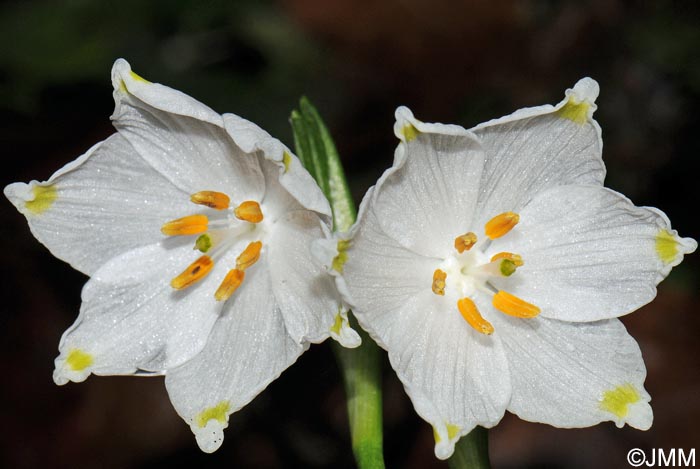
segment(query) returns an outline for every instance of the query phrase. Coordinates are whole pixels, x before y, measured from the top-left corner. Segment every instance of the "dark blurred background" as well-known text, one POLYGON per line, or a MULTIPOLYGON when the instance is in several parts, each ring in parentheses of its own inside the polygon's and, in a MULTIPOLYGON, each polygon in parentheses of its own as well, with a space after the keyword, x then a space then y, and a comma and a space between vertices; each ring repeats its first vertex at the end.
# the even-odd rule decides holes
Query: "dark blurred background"
MULTIPOLYGON (((499 1, 479 2, 436 0, 137 1, 27 0, 0 2, 0 132, 4 165, 2 186, 15 181, 43 180, 113 131, 108 118, 113 108, 109 71, 115 58, 126 57, 140 75, 186 92, 220 112, 233 112, 252 120, 292 147, 288 116, 302 94, 308 95, 325 117, 340 149, 357 201, 391 162, 396 141, 392 132, 394 108, 407 104, 421 120, 472 125, 526 106, 558 102, 579 77, 590 75, 602 85, 597 118, 604 132, 607 185, 628 195, 637 205, 653 205, 665 211, 681 234, 699 239, 697 173, 691 168, 700 148, 697 122, 700 88, 700 2, 688 1, 499 1)), ((315 346, 244 410, 232 416, 223 447, 212 456, 200 453, 188 427, 171 408, 161 378, 92 377, 80 385, 54 386, 51 376, 60 335, 76 318, 85 277, 53 257, 31 235, 24 220, 7 201, 0 201, 3 250, 0 364, 3 374, 0 398, 0 466, 12 468, 289 467, 353 467, 340 377, 328 344, 315 346)), ((523 422, 509 414, 489 436, 494 467, 623 467, 630 448, 692 448, 700 442, 699 259, 697 254, 689 257, 661 286, 657 300, 623 320, 641 346, 649 373, 646 385, 653 398, 655 424, 647 433, 608 424, 582 430, 564 430, 523 422)), ((385 456, 389 468, 447 467, 433 457, 432 429, 417 417, 385 358, 385 456)))

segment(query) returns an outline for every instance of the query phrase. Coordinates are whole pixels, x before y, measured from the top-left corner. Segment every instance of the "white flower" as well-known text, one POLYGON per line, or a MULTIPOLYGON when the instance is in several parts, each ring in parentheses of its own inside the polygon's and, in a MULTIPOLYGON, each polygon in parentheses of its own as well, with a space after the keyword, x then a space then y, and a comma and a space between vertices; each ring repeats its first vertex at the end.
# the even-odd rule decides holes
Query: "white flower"
POLYGON ((62 336, 54 377, 57 384, 82 381, 90 374, 166 374, 166 387, 177 411, 190 425, 202 450, 212 452, 220 446, 229 415, 249 402, 309 347, 333 334, 337 339, 357 336, 348 327, 335 286, 309 256, 309 242, 327 232, 331 214, 328 203, 309 174, 281 143, 250 122, 231 114, 219 115, 201 103, 173 89, 148 82, 134 73, 126 61, 117 59, 112 71, 116 107, 112 119, 117 132, 53 175, 47 182, 14 183, 6 187, 4 193, 27 218, 33 234, 57 256, 91 277, 83 291, 79 318, 62 336))
MULTIPOLYGON (((609 420, 647 430, 653 421, 649 397, 643 386, 646 372, 639 348, 616 317, 632 312, 654 298, 657 284, 698 244, 692 239, 678 237, 664 214, 657 209, 635 207, 627 198, 602 186, 605 172, 599 126, 592 118, 599 86, 591 79, 581 79, 560 104, 526 109, 468 130, 457 126, 421 123, 405 108, 397 109, 395 131, 400 140, 393 165, 363 199, 357 224, 339 245, 332 266, 340 277, 338 284, 361 324, 388 353, 391 362, 420 416, 434 426, 436 456, 444 460, 452 454, 455 442, 477 425, 493 427, 508 409, 523 419, 563 427, 583 427, 609 420)), ((323 251, 323 243, 315 243, 317 253, 323 251)))

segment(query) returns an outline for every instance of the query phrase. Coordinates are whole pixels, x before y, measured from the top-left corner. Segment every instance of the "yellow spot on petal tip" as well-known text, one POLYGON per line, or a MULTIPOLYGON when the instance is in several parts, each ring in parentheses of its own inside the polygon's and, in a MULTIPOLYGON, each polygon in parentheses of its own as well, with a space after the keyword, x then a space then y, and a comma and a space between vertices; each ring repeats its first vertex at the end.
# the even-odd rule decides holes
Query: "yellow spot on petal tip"
POLYGON ((69 352, 65 362, 71 370, 76 371, 82 371, 93 365, 94 359, 92 355, 80 349, 71 349, 69 352))
POLYGON ((191 195, 190 199, 193 203, 206 206, 216 210, 223 210, 228 208, 230 203, 230 198, 224 193, 213 191, 201 191, 191 195))
POLYGON ((292 158, 290 154, 286 151, 283 152, 283 157, 282 161, 284 166, 284 173, 286 173, 289 171, 292 160, 292 158))
POLYGON ((55 201, 58 195, 57 190, 53 185, 46 186, 36 185, 32 189, 32 193, 33 197, 32 200, 25 202, 25 206, 29 211, 35 215, 39 215, 43 213, 51 207, 55 201))
POLYGON ((662 230, 657 235, 655 239, 655 246, 657 254, 664 264, 672 264, 679 254, 678 242, 674 234, 667 230, 662 230))
POLYGON ((254 201, 243 201, 239 206, 234 209, 234 214, 238 219, 252 223, 260 223, 263 219, 263 214, 260 206, 258 202, 254 201))
POLYGON ((492 303, 495 308, 504 313, 511 316, 521 318, 532 318, 540 314, 540 308, 513 295, 504 291, 500 291, 494 295, 492 303))
POLYGON ((418 135, 420 133, 416 127, 409 123, 406 123, 401 130, 401 134, 402 134, 406 142, 409 142, 415 139, 418 135))
POLYGON ((136 81, 147 84, 151 84, 151 82, 145 79, 133 71, 130 70, 129 73, 133 80, 134 79, 136 81))
POLYGON ((577 124, 582 125, 586 123, 588 119, 590 107, 590 104, 586 101, 577 102, 573 97, 569 97, 568 101, 555 113, 560 117, 574 122, 577 124))
POLYGON ((162 233, 167 236, 175 236, 199 234, 208 230, 208 220, 207 216, 199 214, 201 215, 192 215, 170 221, 162 225, 161 230, 162 233))
POLYGON ((519 215, 514 212, 504 212, 494 217, 485 224, 485 233, 487 237, 493 240, 502 237, 511 231, 519 222, 519 215))
POLYGON ((619 386, 611 390, 604 392, 600 404, 600 408, 605 411, 612 413, 619 418, 623 418, 627 416, 629 411, 629 405, 633 404, 641 400, 641 396, 634 386, 628 383, 619 386))
POLYGON ((206 408, 195 417, 195 422, 198 427, 204 428, 210 420, 215 420, 223 424, 226 423, 230 408, 230 404, 229 401, 221 401, 215 406, 206 408))
POLYGON ((459 312, 468 324, 478 332, 487 335, 491 335, 494 331, 492 324, 485 320, 478 310, 474 302, 470 298, 466 297, 459 300, 457 304, 459 312))
POLYGON ((218 301, 225 301, 229 299, 242 283, 245 277, 245 271, 237 269, 232 269, 226 276, 215 293, 215 299, 218 301))
POLYGON ((173 289, 180 290, 186 288, 201 280, 212 270, 214 263, 212 259, 207 255, 203 255, 194 262, 180 274, 171 280, 170 284, 173 289))
POLYGON ((347 250, 350 248, 351 244, 350 240, 340 239, 337 243, 337 250, 338 254, 333 258, 331 268, 339 273, 343 273, 344 265, 348 259, 348 255, 347 250))
POLYGON ((444 291, 446 283, 446 279, 447 275, 445 272, 440 269, 436 269, 433 275, 432 290, 436 295, 444 296, 445 292, 444 291))
MULTIPOLYGON (((461 429, 462 428, 458 426, 453 424, 448 423, 446 426, 448 440, 451 440, 458 436, 461 429)), ((433 432, 434 438, 436 443, 440 443, 442 440, 436 427, 433 425, 433 432)))
POLYGON ((476 244, 477 240, 477 236, 472 232, 468 232, 455 238, 454 242, 454 246, 456 250, 460 253, 462 253, 469 250, 476 244))
POLYGON ((259 260, 260 254, 262 247, 262 241, 256 241, 248 244, 244 251, 237 257, 236 264, 236 269, 243 271, 248 268, 254 264, 259 260))
POLYGON ((332 326, 330 330, 333 334, 340 335, 343 323, 343 319, 342 314, 338 313, 335 318, 334 324, 332 326))

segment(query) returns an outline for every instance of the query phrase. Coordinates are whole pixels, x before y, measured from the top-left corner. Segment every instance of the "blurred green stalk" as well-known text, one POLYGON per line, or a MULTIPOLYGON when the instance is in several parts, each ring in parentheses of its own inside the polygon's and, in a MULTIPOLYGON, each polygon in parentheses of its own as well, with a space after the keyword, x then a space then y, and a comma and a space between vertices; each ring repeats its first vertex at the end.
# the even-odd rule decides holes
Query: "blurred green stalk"
MULTIPOLYGON (((334 342, 333 349, 341 368, 346 392, 349 423, 353 450, 357 464, 360 469, 384 469, 382 422, 381 370, 379 348, 355 322, 350 316, 352 325, 362 338, 362 345, 355 349, 347 349, 334 342)), ((302 97, 300 101, 300 109, 292 112, 291 119, 297 155, 306 169, 310 172, 329 201, 333 214, 333 231, 347 231, 356 220, 356 211, 337 150, 331 137, 317 110, 306 98, 302 97)))
POLYGON ((455 446, 455 451, 448 462, 450 469, 490 469, 490 465, 488 447, 488 433, 485 428, 478 426, 467 435, 461 438, 455 446))

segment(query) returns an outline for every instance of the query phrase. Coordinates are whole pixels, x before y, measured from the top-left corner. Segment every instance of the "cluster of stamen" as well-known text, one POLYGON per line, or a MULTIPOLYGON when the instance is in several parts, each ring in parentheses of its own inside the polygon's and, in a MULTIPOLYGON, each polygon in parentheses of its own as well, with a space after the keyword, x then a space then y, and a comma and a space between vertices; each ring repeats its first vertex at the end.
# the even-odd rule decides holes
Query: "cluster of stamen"
MULTIPOLYGON (((203 254, 170 282, 171 287, 177 290, 184 289, 200 281, 210 273, 214 266, 214 258, 224 252, 230 243, 223 242, 237 239, 229 233, 226 226, 217 228, 216 223, 210 223, 209 216, 202 214, 195 214, 167 222, 161 228, 162 233, 168 236, 176 236, 199 235, 195 242, 195 248, 203 254), (215 249, 211 252, 213 245, 217 245, 215 249)), ((224 301, 230 298, 242 283, 245 277, 245 271, 258 261, 263 244, 258 240, 249 243, 236 260, 236 267, 229 271, 214 294, 216 301, 224 301)), ((228 210, 230 206, 230 197, 223 193, 212 191, 202 191, 191 195, 190 200, 195 204, 205 206, 218 211, 228 210)), ((254 225, 263 221, 263 215, 259 203, 255 201, 244 201, 233 209, 233 213, 238 220, 254 225)))
MULTIPOLYGON (((487 280, 496 277, 508 277, 514 274, 518 267, 525 265, 520 255, 508 252, 500 252, 494 255, 488 260, 481 260, 482 253, 472 255, 468 252, 479 243, 476 233, 468 232, 455 238, 454 247, 459 255, 444 261, 444 268, 437 268, 433 273, 432 291, 437 295, 444 296, 447 283, 448 271, 459 278, 452 283, 459 289, 462 284, 460 295, 465 295, 457 301, 457 309, 466 322, 478 332, 488 335, 494 333, 494 327, 480 313, 475 303, 470 296, 474 288, 492 295, 492 305, 498 310, 510 316, 521 318, 533 318, 541 312, 538 307, 511 294, 493 287, 487 280)), ((485 224, 484 231, 487 238, 486 246, 493 240, 508 234, 519 222, 519 215, 513 212, 505 212, 491 219, 485 224)))

